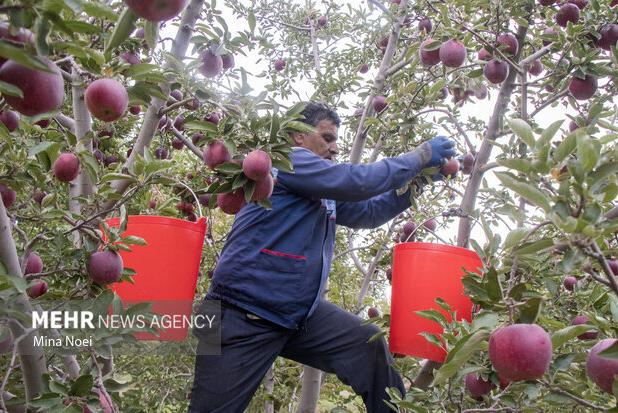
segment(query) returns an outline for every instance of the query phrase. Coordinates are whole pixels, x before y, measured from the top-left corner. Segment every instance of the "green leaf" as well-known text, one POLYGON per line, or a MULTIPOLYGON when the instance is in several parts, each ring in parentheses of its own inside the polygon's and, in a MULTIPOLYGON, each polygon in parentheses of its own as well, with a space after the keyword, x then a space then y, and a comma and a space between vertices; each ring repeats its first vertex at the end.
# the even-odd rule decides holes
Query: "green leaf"
POLYGON ((522 240, 528 233, 530 229, 522 228, 516 228, 508 233, 503 245, 503 249, 507 250, 512 248, 519 244, 522 240))
POLYGON ((536 148, 540 150, 549 146, 551 140, 555 135, 564 121, 563 120, 559 120, 554 122, 545 129, 542 133, 539 139, 536 143, 536 148))
POLYGON ((0 92, 4 95, 14 96, 18 97, 23 98, 23 92, 17 87, 9 83, 2 81, 0 81, 0 92))
POLYGON ((609 347, 598 353, 598 355, 606 358, 617 359, 618 359, 618 340, 611 345, 609 347))
POLYGON ((433 309, 429 310, 423 310, 415 311, 416 314, 424 318, 435 322, 441 325, 441 326, 445 326, 448 322, 447 320, 441 312, 437 310, 433 309))
POLYGON ((135 23, 139 17, 128 7, 123 10, 115 27, 104 48, 104 54, 108 62, 111 58, 111 51, 126 40, 135 28, 135 23))
POLYGON ((520 172, 524 173, 528 173, 532 169, 530 161, 522 159, 500 159, 496 161, 500 165, 506 167, 510 169, 514 169, 520 172))
POLYGON ((496 172, 495 176, 501 181, 503 185, 515 192, 531 203, 540 207, 547 213, 550 209, 549 198, 539 189, 531 184, 520 181, 508 174, 503 172, 496 172))
POLYGON ((73 396, 84 397, 90 394, 94 383, 94 379, 91 375, 87 374, 79 377, 72 385, 69 394, 73 396))
POLYGON ((218 171, 231 174, 238 173, 242 170, 242 166, 236 163, 232 162, 227 162, 220 165, 215 168, 218 171))
POLYGON ((248 24, 251 32, 254 32, 256 25, 256 18, 252 10, 250 10, 248 16, 248 24))
POLYGON ((567 135, 567 136, 558 146, 555 150, 553 156, 554 159, 557 163, 561 162, 575 150, 577 145, 576 136, 574 133, 567 135))
POLYGON ((535 143, 533 134, 532 129, 528 123, 522 119, 514 118, 510 119, 506 119, 509 126, 518 137, 523 141, 530 147, 534 147, 535 143))
POLYGON ((49 46, 47 40, 51 30, 51 22, 49 18, 47 18, 48 13, 45 13, 37 19, 35 27, 35 46, 38 54, 48 56, 51 51, 49 46))
POLYGON ((100 183, 102 183, 115 180, 127 180, 131 182, 137 182, 136 178, 130 175, 119 173, 110 173, 105 175, 100 179, 100 183))
POLYGON ((184 125, 185 129, 192 130, 196 130, 213 132, 217 132, 218 130, 217 126, 210 122, 206 121, 201 121, 193 120, 191 121, 187 121, 184 125))
POLYGON ((30 54, 23 49, 15 46, 6 41, 0 40, 0 56, 10 60, 12 60, 21 65, 33 69, 53 73, 53 71, 39 58, 30 54))
POLYGON ((120 233, 124 233, 126 230, 127 225, 128 221, 128 216, 126 206, 125 204, 122 204, 120 208, 120 233))
POLYGON ((547 238, 531 242, 528 242, 522 245, 513 252, 518 255, 528 255, 533 254, 551 247, 554 245, 554 240, 547 238))
POLYGON ((308 124, 298 121, 286 121, 281 125, 282 129, 284 129, 288 131, 292 131, 304 133, 311 133, 315 132, 315 128, 312 126, 308 124))
POLYGON ((533 297, 528 299, 524 304, 517 307, 518 311, 518 315, 517 320, 520 323, 534 323, 537 319, 542 309, 543 301, 541 297, 533 297))
POLYGON ((449 352, 446 358, 445 364, 436 372, 433 384, 436 385, 440 385, 446 382, 451 377, 455 375, 462 367, 477 351, 481 350, 483 344, 489 336, 490 332, 488 330, 483 329, 470 334, 460 339, 454 347, 449 352))
POLYGON ((29 149, 28 154, 30 156, 34 156, 41 152, 47 151, 48 149, 56 147, 59 149, 61 145, 57 142, 42 142, 29 149))
POLYGON ((586 172, 591 171, 596 165, 598 161, 598 154, 595 148, 593 143, 590 138, 587 134, 577 134, 577 153, 578 159, 586 172))
POLYGON ((486 290, 490 299, 497 302, 502 300, 503 296, 502 289, 498 275, 497 271, 493 267, 488 270, 485 276, 486 290))
POLYGON ((154 50, 156 46, 159 28, 159 23, 157 22, 147 21, 144 28, 144 38, 148 46, 152 50, 154 50))
POLYGON ((552 346, 554 350, 567 342, 572 339, 586 332, 594 329, 594 327, 589 325, 573 325, 562 329, 555 332, 551 335, 552 346))
POLYGON ((135 245, 146 246, 147 242, 142 238, 137 236, 129 235, 131 236, 124 237, 122 240, 125 244, 130 245, 135 245))

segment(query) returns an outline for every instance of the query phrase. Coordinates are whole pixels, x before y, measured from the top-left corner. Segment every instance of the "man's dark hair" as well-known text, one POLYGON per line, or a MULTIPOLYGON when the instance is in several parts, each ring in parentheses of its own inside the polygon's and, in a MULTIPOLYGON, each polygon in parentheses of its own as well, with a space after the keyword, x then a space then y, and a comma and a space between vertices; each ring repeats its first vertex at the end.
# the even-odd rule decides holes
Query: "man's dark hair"
POLYGON ((321 120, 327 119, 331 121, 338 127, 340 126, 340 119, 337 113, 332 109, 326 105, 322 103, 310 101, 305 103, 305 107, 301 113, 304 117, 304 119, 298 119, 302 122, 308 124, 312 126, 316 126, 321 120))

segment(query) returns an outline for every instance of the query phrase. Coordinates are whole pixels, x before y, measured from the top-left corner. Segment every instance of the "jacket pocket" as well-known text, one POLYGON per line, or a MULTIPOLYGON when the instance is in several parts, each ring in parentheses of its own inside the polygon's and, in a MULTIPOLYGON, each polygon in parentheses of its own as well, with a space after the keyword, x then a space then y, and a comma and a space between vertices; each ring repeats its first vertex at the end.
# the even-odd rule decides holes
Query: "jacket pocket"
POLYGON ((303 273, 307 264, 307 257, 305 256, 290 254, 264 248, 260 250, 258 260, 256 267, 271 270, 276 272, 295 273, 303 273))

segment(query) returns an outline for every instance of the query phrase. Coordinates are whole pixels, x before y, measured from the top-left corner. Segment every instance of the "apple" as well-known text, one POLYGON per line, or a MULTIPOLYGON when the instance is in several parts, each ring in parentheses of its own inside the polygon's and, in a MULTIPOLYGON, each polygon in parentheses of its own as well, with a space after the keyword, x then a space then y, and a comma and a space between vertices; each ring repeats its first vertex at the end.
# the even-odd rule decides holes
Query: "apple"
POLYGON ((240 188, 232 192, 220 194, 217 195, 217 205, 225 214, 233 215, 239 212, 246 203, 245 201, 245 197, 243 188, 240 188))
POLYGON ((124 0, 127 5, 135 14, 146 19, 146 20, 158 22, 168 20, 178 15, 186 6, 189 0, 124 0))
POLYGON ((178 130, 179 131, 184 131, 184 125, 185 119, 184 115, 180 114, 178 114, 173 123, 174 128, 178 130))
POLYGON ((485 99, 488 95, 488 91, 487 87, 483 84, 481 84, 478 88, 474 90, 474 96, 478 99, 485 99))
POLYGON ((196 110, 200 107, 200 103, 198 99, 197 98, 193 98, 185 104, 185 108, 192 111, 196 110))
POLYGON ((468 391, 473 398, 479 401, 483 400, 483 396, 490 393, 492 389, 496 387, 492 382, 488 380, 484 380, 475 373, 468 373, 465 378, 465 386, 468 391))
POLYGON ((110 250, 106 250, 93 253, 88 259, 87 270, 90 276, 95 283, 102 285, 116 282, 121 278, 123 267, 123 259, 117 252, 110 250))
POLYGON ((317 27, 320 28, 326 26, 328 22, 328 17, 324 15, 322 16, 320 16, 317 21, 317 27))
POLYGON ((215 77, 221 73, 223 69, 223 61, 221 56, 214 54, 210 49, 206 49, 201 55, 202 64, 199 69, 202 74, 206 77, 210 78, 215 77))
POLYGON ((424 18, 419 21, 418 28, 420 33, 424 31, 427 35, 428 34, 432 31, 432 22, 428 18, 424 18))
POLYGON ((569 132, 572 132, 579 128, 578 124, 575 121, 571 120, 569 124, 569 132))
POLYGON ((462 173, 467 175, 471 174, 475 160, 475 156, 471 153, 467 153, 463 158, 463 166, 462 173))
POLYGON ((568 22, 576 25, 579 19, 580 11, 579 7, 573 4, 569 3, 564 3, 559 9, 556 15, 555 19, 557 24, 562 27, 566 27, 568 22))
POLYGON ((127 109, 129 97, 126 89, 122 84, 115 80, 110 78, 101 78, 91 83, 86 89, 84 96, 86 105, 90 113, 96 118, 102 121, 109 122, 115 121, 121 118, 127 109))
POLYGON ((206 164, 209 168, 213 170, 219 165, 223 163, 231 161, 231 155, 224 143, 220 140, 215 140, 209 144, 206 148, 203 153, 203 159, 206 164))
POLYGON ((33 282, 32 286, 27 289, 27 293, 30 297, 34 299, 39 297, 46 293, 48 290, 48 285, 45 281, 38 279, 35 280, 33 280, 33 282))
POLYGON ((607 262, 614 276, 618 275, 618 260, 610 259, 606 261, 607 262))
POLYGON ((235 65, 234 55, 230 53, 221 56, 222 62, 222 66, 224 70, 233 69, 235 65))
POLYGON ((272 194, 274 187, 274 181, 270 173, 264 177, 266 178, 256 181, 255 187, 251 199, 253 201, 262 201, 268 199, 272 194))
POLYGON ((378 309, 374 307, 370 307, 367 312, 368 317, 371 318, 375 318, 380 316, 380 313, 378 309))
POLYGON ((595 93, 597 89, 597 78, 593 75, 586 75, 583 79, 576 76, 572 77, 568 88, 574 98, 578 100, 587 100, 591 98, 595 93))
MULTIPOLYGON (((580 340, 592 340, 596 339, 598 335, 598 331, 594 330, 596 331, 589 331, 577 336, 580 340)), ((589 320, 589 318, 583 314, 572 319, 571 324, 572 325, 578 325, 587 324, 589 320)))
POLYGON ((39 273, 43 272, 43 264, 42 260, 39 255, 34 252, 30 252, 27 257, 24 271, 24 275, 39 273))
POLYGON ((600 341, 591 348, 586 361, 586 371, 589 378, 604 391, 610 394, 612 394, 613 385, 616 375, 618 375, 618 360, 600 356, 598 353, 608 348, 618 340, 609 338, 600 341))
POLYGON ((138 54, 130 52, 126 52, 122 54, 121 53, 120 58, 121 60, 130 65, 132 65, 139 64, 141 61, 138 54))
POLYGON ((489 337, 489 358, 495 370, 501 379, 512 382, 537 379, 543 376, 548 369, 552 358, 552 345, 550 335, 537 324, 516 324, 496 329, 489 337))
POLYGON ((80 163, 78 157, 72 153, 66 152, 60 154, 54 163, 52 169, 55 177, 62 182, 69 182, 75 179, 79 173, 79 169, 80 163))
POLYGON ((480 49, 478 53, 478 58, 479 60, 488 61, 492 59, 493 55, 488 50, 483 47, 483 48, 480 49))
POLYGON ((431 231, 435 231, 437 227, 437 221, 433 218, 429 220, 424 222, 423 224, 425 228, 431 231))
POLYGON ((250 179, 257 181, 265 179, 268 174, 269 176, 272 166, 272 162, 270 156, 264 151, 258 149, 251 152, 246 156, 242 163, 243 173, 250 179))
POLYGON ((177 150, 181 150, 184 146, 184 142, 180 139, 176 137, 174 137, 171 143, 172 147, 177 150))
POLYGON ((388 47, 389 39, 389 37, 387 36, 383 36, 378 42, 378 48, 382 50, 382 53, 388 47))
POLYGON ((134 115, 138 115, 141 111, 141 106, 139 105, 134 105, 129 107, 129 112, 134 115))
POLYGON ((618 24, 608 24, 603 26, 600 30, 600 37, 597 42, 598 46, 605 50, 609 50, 617 44, 618 40, 618 24))
POLYGON ((275 70, 278 71, 283 71, 286 66, 286 61, 282 59, 278 59, 276 60, 275 60, 273 65, 275 70))
POLYGON ((0 122, 3 123, 9 132, 13 132, 18 128, 19 124, 20 117, 16 112, 9 110, 5 110, 0 112, 0 122))
POLYGON ((105 155, 104 162, 103 160, 105 166, 108 166, 114 163, 117 163, 119 160, 118 156, 114 155, 107 155, 106 157, 105 155))
POLYGON ((142 39, 144 39, 145 35, 144 28, 138 28, 135 32, 134 36, 137 38, 142 39))
POLYGON ((32 199, 40 205, 41 205, 44 198, 47 194, 43 191, 37 188, 33 191, 32 198, 32 199))
POLYGON ((509 73, 509 67, 507 63, 496 59, 493 59, 486 63, 483 70, 484 75, 489 82, 495 84, 501 83, 505 80, 509 73))
POLYGON ((390 283, 391 281, 392 283, 392 269, 390 268, 388 268, 385 273, 386 277, 390 283))
POLYGON ((405 223, 403 227, 403 234, 405 238, 409 238, 411 234, 415 231, 416 227, 416 225, 413 221, 409 221, 405 223))
POLYGON ((544 6, 549 6, 555 3, 557 1, 555 0, 539 0, 539 4, 540 4, 544 6))
POLYGON ((167 127, 169 119, 167 115, 163 115, 160 119, 157 126, 157 129, 163 130, 168 129, 167 127))
POLYGON ((206 193, 207 194, 202 194, 198 195, 198 200, 201 205, 207 207, 209 206, 209 203, 212 196, 212 194, 206 193))
POLYGON ((543 32, 542 36, 543 42, 542 40, 543 46, 547 46, 555 41, 558 35, 558 34, 554 29, 550 28, 546 28, 543 32))
POLYGON ((383 111, 389 105, 386 101, 386 97, 379 95, 375 96, 372 102, 373 108, 376 113, 379 113, 383 111))
POLYGON ((455 68, 461 66, 465 60, 466 56, 466 48, 461 42, 456 39, 450 39, 442 44, 439 49, 439 56, 441 61, 445 66, 455 68))
MULTIPOLYGON (((0 38, 6 41, 11 43, 16 46, 23 47, 23 45, 27 43, 31 44, 34 43, 34 37, 33 33, 29 30, 24 28, 20 28, 12 27, 6 22, 0 22, 0 38)), ((8 60, 5 58, 0 56, 0 66, 4 64, 8 60)))
POLYGON ((497 41, 497 45, 504 54, 514 56, 517 52, 519 48, 519 44, 516 37, 510 33, 506 33, 498 36, 497 41))
POLYGON ((98 149, 94 149, 92 153, 93 153, 94 158, 100 163, 103 163, 105 158, 105 156, 103 152, 100 149, 96 148, 98 149))
POLYGON ((20 89, 23 93, 23 97, 12 96, 7 94, 2 95, 7 103, 18 112, 27 116, 34 116, 49 112, 58 109, 62 104, 64 97, 64 82, 59 69, 52 61, 45 57, 39 57, 47 66, 52 72, 45 72, 25 67, 13 61, 8 61, 0 67, 0 80, 10 84, 20 89))
POLYGON ((51 123, 51 119, 47 118, 44 118, 36 122, 35 124, 44 129, 48 127, 51 123))
POLYGON ((171 97, 177 101, 181 101, 183 99, 183 95, 181 91, 177 89, 170 91, 170 97, 171 97))
POLYGON ((431 50, 427 50, 427 47, 431 44, 436 42, 433 38, 426 38, 421 44, 419 50, 419 55, 421 63, 426 66, 432 66, 440 63, 440 49, 438 48, 431 50))
POLYGON ((459 170, 460 166, 458 161, 454 158, 451 158, 441 167, 440 172, 442 175, 447 176, 455 176, 459 170))
POLYGON ((526 69, 530 75, 535 76, 536 76, 540 75, 543 69, 543 65, 539 59, 535 59, 531 64, 526 66, 526 69))
POLYGON ((369 68, 369 65, 367 64, 363 64, 359 67, 358 71, 363 74, 368 72, 369 68))
POLYGON ((169 153, 169 151, 167 147, 163 146, 159 146, 155 151, 155 158, 163 160, 168 159, 169 153))
POLYGON ((15 202, 16 198, 16 192, 9 187, 3 184, 0 184, 0 197, 2 200, 3 205, 4 203, 5 208, 8 208, 15 202))
POLYGON ((577 283, 577 279, 573 276, 566 276, 563 280, 563 286, 569 291, 573 291, 577 283))
POLYGON ((200 142, 204 137, 203 133, 201 132, 196 132, 192 137, 192 143, 199 146, 200 142))
POLYGON ((218 125, 221 119, 221 114, 218 112, 213 112, 204 116, 204 120, 214 124, 217 125, 218 125))
POLYGON ((157 201, 153 199, 151 199, 150 201, 149 199, 148 207, 151 209, 156 209, 157 205, 157 201))
POLYGON ((105 127, 105 128, 98 131, 97 136, 102 138, 105 137, 113 137, 114 133, 114 128, 112 127, 105 127))

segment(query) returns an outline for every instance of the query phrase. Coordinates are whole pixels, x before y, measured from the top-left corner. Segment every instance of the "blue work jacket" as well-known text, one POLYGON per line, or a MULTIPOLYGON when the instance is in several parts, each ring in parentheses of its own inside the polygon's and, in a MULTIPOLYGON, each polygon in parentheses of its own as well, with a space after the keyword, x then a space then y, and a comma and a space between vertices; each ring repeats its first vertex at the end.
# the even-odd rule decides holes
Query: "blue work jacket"
POLYGON ((432 151, 417 151, 369 164, 334 163, 318 156, 308 149, 295 147, 290 155, 294 173, 276 171, 276 183, 271 197, 272 209, 268 210, 254 203, 245 205, 236 216, 214 272, 211 285, 206 298, 226 301, 285 328, 294 329, 302 327, 304 321, 313 311, 325 287, 332 260, 337 224, 353 228, 375 228, 387 222, 410 206, 409 191, 399 196, 395 192, 419 173, 429 158, 432 151))

